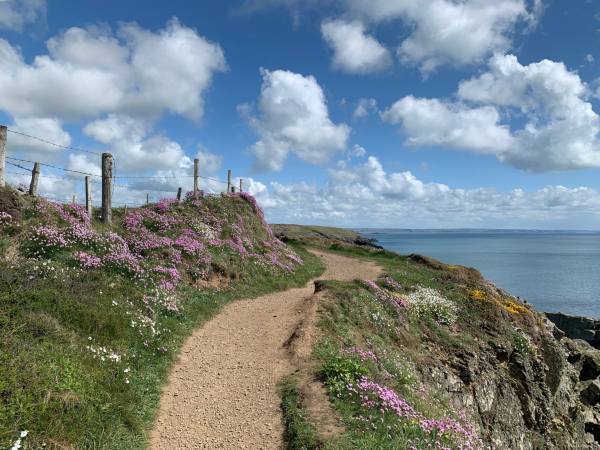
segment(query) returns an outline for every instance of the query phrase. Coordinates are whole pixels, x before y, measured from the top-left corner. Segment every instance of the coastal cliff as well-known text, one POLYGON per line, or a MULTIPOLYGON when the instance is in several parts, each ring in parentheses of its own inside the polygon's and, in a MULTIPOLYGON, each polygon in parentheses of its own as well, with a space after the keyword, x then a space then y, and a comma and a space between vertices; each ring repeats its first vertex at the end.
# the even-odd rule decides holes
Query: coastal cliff
MULTIPOLYGON (((345 239, 324 241, 327 248, 376 261, 385 268, 386 274, 376 280, 368 280, 344 286, 326 283, 319 286, 322 303, 320 308, 321 340, 316 345, 318 379, 326 388, 344 430, 336 437, 323 431, 324 415, 306 406, 306 426, 314 430, 313 448, 333 442, 340 448, 434 448, 439 445, 458 448, 537 449, 600 449, 600 352, 580 338, 590 338, 591 334, 573 334, 568 327, 566 334, 541 313, 484 279, 477 270, 443 263, 421 255, 402 256, 380 249, 352 245, 345 239), (449 421, 455 429, 455 440, 439 442, 422 432, 425 411, 449 421), (399 411, 390 406, 401 401, 417 412, 399 411), (386 391, 386 396, 373 395, 373 384, 386 391), (358 400, 345 384, 359 390, 358 400), (422 429, 412 428, 415 416, 422 429), (381 411, 369 410, 369 405, 377 405, 381 411), (428 298, 419 295, 426 291, 428 298)), ((281 238, 303 242, 301 229, 295 226, 293 236, 285 236, 285 228, 278 227, 281 238)), ((324 244, 315 241, 312 227, 308 227, 306 242, 312 245, 324 244)), ((300 383, 297 388, 301 399, 307 387, 300 383)))

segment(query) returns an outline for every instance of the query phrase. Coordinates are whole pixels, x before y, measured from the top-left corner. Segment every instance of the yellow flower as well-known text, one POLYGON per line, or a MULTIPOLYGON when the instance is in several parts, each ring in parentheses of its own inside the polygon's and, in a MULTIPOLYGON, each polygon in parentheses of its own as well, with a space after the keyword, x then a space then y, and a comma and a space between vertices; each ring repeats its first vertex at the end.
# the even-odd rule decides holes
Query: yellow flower
POLYGON ((470 296, 475 300, 481 300, 479 301, 485 300, 485 292, 479 289, 475 289, 470 292, 470 296))

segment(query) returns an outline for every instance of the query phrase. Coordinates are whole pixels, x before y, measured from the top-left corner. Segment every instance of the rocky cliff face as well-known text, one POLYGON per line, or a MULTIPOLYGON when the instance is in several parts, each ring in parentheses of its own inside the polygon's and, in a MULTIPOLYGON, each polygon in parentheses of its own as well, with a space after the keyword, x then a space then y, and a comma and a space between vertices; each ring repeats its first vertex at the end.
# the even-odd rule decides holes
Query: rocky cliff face
MULTIPOLYGON (((569 338, 542 314, 528 307, 518 321, 504 310, 498 315, 489 317, 480 324, 480 330, 462 330, 475 338, 475 343, 461 350, 434 343, 430 344, 428 349, 435 357, 429 359, 428 364, 417 364, 422 382, 448 395, 456 410, 465 412, 476 421, 483 441, 493 449, 600 449, 600 352, 584 340, 569 338)), ((497 288, 487 286, 486 296, 493 298, 496 294, 499 301, 508 294, 497 288)), ((414 256, 422 263, 444 271, 443 264, 426 258, 414 256)), ((466 283, 476 287, 476 278, 471 277, 466 283)))
POLYGON ((478 419, 480 432, 484 441, 499 449, 591 449, 600 448, 600 411, 599 407, 600 393, 598 354, 587 343, 564 338, 559 341, 552 337, 550 324, 546 335, 532 353, 526 355, 501 342, 491 341, 482 344, 479 352, 464 352, 437 359, 431 365, 418 369, 424 383, 449 394, 456 410, 469 411, 469 415, 478 419))

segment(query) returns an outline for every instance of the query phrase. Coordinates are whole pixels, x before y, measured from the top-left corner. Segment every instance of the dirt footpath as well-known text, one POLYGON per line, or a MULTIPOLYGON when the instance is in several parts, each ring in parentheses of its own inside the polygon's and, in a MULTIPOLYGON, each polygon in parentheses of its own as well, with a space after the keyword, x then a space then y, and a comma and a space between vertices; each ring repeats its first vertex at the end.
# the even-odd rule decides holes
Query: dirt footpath
MULTIPOLYGON (((155 428, 151 434, 151 449, 280 449, 283 445, 283 429, 277 383, 282 377, 293 372, 294 368, 284 344, 300 321, 306 299, 314 293, 312 280, 304 287, 271 294, 254 299, 236 301, 226 306, 220 313, 191 335, 184 345, 163 392, 155 428)), ((377 277, 381 270, 374 264, 347 257, 314 251, 325 261, 327 269, 320 279, 351 280, 377 277)))

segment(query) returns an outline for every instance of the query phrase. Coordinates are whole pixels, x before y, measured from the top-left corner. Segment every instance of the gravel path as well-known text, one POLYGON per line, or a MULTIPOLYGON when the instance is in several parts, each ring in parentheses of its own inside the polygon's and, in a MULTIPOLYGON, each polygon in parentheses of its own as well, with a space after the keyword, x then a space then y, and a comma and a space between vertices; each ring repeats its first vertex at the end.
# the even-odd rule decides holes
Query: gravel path
MULTIPOLYGON (((283 428, 276 384, 282 377, 293 372, 294 368, 283 345, 293 332, 301 317, 305 301, 313 294, 313 283, 309 282, 306 286, 229 304, 216 316, 192 334, 183 347, 163 392, 155 427, 151 434, 151 449, 280 449, 283 445, 283 428)), ((349 280, 360 278, 375 278, 381 270, 374 264, 347 257, 314 251, 328 266, 322 279, 349 280)))

